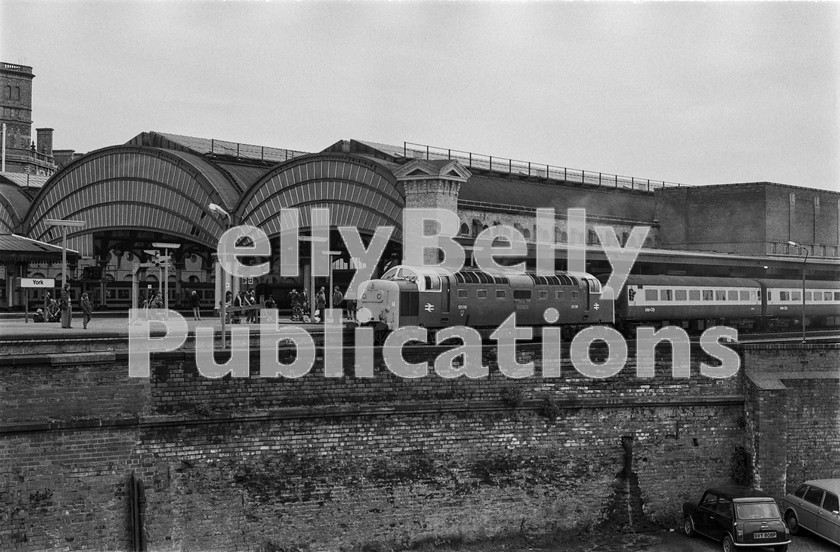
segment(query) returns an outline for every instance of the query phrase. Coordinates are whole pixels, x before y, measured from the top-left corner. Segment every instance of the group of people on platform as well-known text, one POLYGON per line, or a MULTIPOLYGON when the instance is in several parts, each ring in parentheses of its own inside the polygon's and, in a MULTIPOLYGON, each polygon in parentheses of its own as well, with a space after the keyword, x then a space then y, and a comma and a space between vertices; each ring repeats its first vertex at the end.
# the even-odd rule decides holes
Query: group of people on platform
MULTIPOLYGON (((269 295, 261 306, 258 302, 255 293, 253 289, 247 291, 243 290, 235 295, 228 290, 225 297, 226 322, 233 323, 241 323, 244 318, 244 323, 259 323, 259 308, 272 309, 277 308, 277 303, 273 296, 269 295), (239 310, 243 307, 254 307, 258 308, 239 310)), ((316 294, 312 312, 309 312, 309 299, 305 290, 292 289, 287 295, 292 309, 291 320, 307 323, 323 321, 323 317, 327 306, 326 289, 322 286, 316 294)), ((339 287, 335 286, 332 296, 331 308, 344 308, 346 318, 351 321, 355 320, 356 301, 345 300, 344 296, 339 287)), ((195 319, 200 320, 200 313, 198 313, 198 298, 193 291, 191 302, 195 319)))
MULTIPOLYGON (((45 309, 38 308, 33 318, 33 322, 60 322, 62 328, 68 329, 72 328, 73 306, 70 290, 70 284, 65 284, 62 290, 59 300, 53 299, 48 291, 45 296, 45 309)), ((93 308, 88 293, 83 293, 80 299, 79 304, 83 314, 83 328, 86 329, 92 318, 93 308)))

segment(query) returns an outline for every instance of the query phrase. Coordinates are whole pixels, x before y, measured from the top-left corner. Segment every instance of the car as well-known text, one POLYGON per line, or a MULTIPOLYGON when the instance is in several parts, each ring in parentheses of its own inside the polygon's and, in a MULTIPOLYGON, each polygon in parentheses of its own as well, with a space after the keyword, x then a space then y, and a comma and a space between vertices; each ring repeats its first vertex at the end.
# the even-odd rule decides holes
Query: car
POLYGON ((840 546, 840 479, 821 479, 807 481, 800 485, 795 492, 787 495, 783 502, 784 518, 792 534, 797 534, 801 529, 805 529, 826 539, 840 546))
POLYGON ((683 529, 688 536, 700 534, 721 543, 724 552, 747 548, 754 549, 762 547, 773 548, 775 552, 786 552, 790 541, 790 533, 773 498, 759 491, 740 487, 720 487, 707 489, 698 503, 688 502, 683 503, 683 529))

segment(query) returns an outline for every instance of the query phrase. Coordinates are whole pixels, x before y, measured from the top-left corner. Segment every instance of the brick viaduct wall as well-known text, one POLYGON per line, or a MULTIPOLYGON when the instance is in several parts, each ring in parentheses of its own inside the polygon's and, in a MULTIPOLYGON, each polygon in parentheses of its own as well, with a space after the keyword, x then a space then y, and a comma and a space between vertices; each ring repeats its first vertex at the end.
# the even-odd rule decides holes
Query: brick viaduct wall
MULTIPOLYGON (((127 480, 133 471, 145 486, 145 533, 150 550, 267 549, 272 545, 317 550, 358 550, 368 543, 407 545, 426 539, 479 538, 523 532, 534 534, 594 527, 609 517, 614 525, 674 524, 681 501, 695 498, 705 486, 728 477, 734 447, 748 443, 744 435, 756 424, 744 413, 744 392, 756 394, 741 375, 720 382, 699 376, 700 350, 692 351, 692 378, 672 381, 668 356, 658 359, 655 379, 636 379, 632 359, 618 376, 600 381, 583 378, 566 362, 561 379, 540 378, 538 352, 524 345, 520 360, 535 359, 538 376, 514 381, 500 376, 491 350, 484 352, 492 374, 484 380, 447 380, 434 375, 407 382, 391 375, 377 356, 374 378, 354 378, 351 359, 345 359, 345 378, 325 378, 319 361, 311 373, 297 380, 258 378, 255 355, 250 378, 209 380, 198 375, 191 349, 154 357, 151 379, 128 379, 124 345, 117 343, 68 352, 0 357, 0 463, 6 467, 0 475, 0 550, 89 549, 130 549, 131 543, 127 480), (630 472, 626 474, 623 441, 630 444, 630 472)), ((435 356, 442 348, 408 350, 407 361, 435 356)))
POLYGON ((745 373, 747 444, 754 457, 756 482, 761 488, 779 498, 792 491, 805 480, 840 477, 840 345, 816 344, 787 344, 783 345, 743 345, 745 373))

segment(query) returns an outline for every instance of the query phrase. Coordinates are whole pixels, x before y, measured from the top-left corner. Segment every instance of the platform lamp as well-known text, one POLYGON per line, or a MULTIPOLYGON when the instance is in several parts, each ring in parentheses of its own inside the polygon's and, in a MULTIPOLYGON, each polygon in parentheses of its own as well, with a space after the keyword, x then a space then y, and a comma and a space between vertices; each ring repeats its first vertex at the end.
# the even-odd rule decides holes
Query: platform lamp
POLYGON ((45 219, 45 223, 50 226, 62 227, 62 282, 61 286, 62 290, 67 282, 67 260, 66 256, 67 248, 67 236, 68 228, 80 228, 86 225, 86 221, 77 220, 45 219))
POLYGON ((805 320, 806 312, 806 299, 805 301, 806 277, 805 272, 807 259, 809 254, 809 249, 805 246, 792 241, 788 241, 789 245, 796 247, 800 249, 804 249, 805 253, 802 266, 802 344, 806 343, 806 324, 805 320))
POLYGON ((164 249, 164 256, 159 258, 162 262, 164 270, 164 306, 168 311, 168 270, 170 262, 169 249, 178 249, 182 245, 178 243, 158 242, 153 242, 152 246, 160 249, 164 249))
MULTIPOLYGON (((217 254, 216 263, 216 290, 220 297, 215 298, 218 303, 218 311, 220 316, 222 332, 222 346, 226 347, 226 300, 227 286, 220 283, 223 279, 226 283, 228 279, 223 269, 220 269, 220 261, 217 254)), ((233 222, 231 214, 219 205, 215 203, 209 203, 207 208, 212 213, 216 215, 226 216, 228 220, 227 230, 233 226, 233 222)))

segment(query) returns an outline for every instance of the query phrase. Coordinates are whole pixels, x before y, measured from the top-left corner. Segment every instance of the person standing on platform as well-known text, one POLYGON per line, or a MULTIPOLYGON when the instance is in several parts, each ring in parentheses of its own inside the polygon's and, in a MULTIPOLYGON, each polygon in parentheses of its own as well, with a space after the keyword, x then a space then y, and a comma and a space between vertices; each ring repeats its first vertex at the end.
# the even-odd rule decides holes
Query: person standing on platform
POLYGON ((317 316, 323 321, 325 312, 326 305, 326 298, 325 289, 322 285, 316 296, 316 302, 317 316))
POLYGON ((334 309, 341 309, 341 305, 344 299, 344 297, 338 286, 335 286, 333 292, 331 308, 334 309))
POLYGON ((83 326, 86 330, 88 325, 92 318, 92 305, 90 301, 88 293, 83 293, 82 298, 81 296, 80 306, 83 312, 83 326))
POLYGON ((61 314, 61 324, 62 328, 72 328, 72 303, 70 295, 70 284, 66 283, 62 291, 60 304, 61 314))
POLYGON ((200 299, 196 291, 193 290, 190 297, 190 305, 193 311, 194 320, 201 321, 200 312, 200 299))

